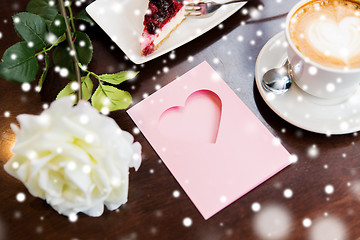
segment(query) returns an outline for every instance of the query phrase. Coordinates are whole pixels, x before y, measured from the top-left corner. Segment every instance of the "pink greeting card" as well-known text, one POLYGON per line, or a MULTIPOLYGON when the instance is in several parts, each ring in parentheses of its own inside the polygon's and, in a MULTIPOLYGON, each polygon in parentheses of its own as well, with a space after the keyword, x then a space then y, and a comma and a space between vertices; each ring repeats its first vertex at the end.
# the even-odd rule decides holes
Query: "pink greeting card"
POLYGON ((205 219, 207 219, 272 176, 290 164, 290 155, 268 130, 246 106, 211 67, 208 63, 204 62, 136 105, 130 109, 128 113, 198 209, 205 219))

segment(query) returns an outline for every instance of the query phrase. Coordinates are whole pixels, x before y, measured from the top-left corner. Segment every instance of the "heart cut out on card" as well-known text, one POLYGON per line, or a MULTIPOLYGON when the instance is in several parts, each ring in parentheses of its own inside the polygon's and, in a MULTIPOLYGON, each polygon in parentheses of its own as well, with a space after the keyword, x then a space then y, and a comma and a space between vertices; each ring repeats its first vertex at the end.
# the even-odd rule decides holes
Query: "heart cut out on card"
POLYGON ((187 99, 184 106, 175 106, 168 109, 162 113, 159 122, 159 129, 162 135, 167 137, 170 139, 178 140, 184 142, 215 143, 217 138, 221 119, 222 103, 218 95, 212 91, 206 90, 200 90, 191 94, 187 99))
POLYGON ((328 56, 334 57, 342 60, 346 62, 353 57, 360 54, 360 33, 359 29, 360 23, 360 18, 356 17, 345 17, 339 21, 335 19, 331 16, 326 16, 326 20, 314 20, 313 22, 307 30, 309 40, 313 47, 328 56))

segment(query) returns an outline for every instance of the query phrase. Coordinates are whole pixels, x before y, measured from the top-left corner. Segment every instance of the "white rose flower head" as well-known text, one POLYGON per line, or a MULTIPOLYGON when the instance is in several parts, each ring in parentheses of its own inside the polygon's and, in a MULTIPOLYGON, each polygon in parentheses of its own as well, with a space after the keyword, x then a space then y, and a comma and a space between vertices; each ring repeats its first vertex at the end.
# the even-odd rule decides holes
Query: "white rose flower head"
POLYGON ((104 210, 104 205, 110 210, 116 209, 127 202, 129 174, 129 167, 138 169, 141 163, 141 146, 138 142, 134 142, 133 136, 129 133, 121 130, 112 118, 102 115, 87 102, 81 101, 74 107, 72 98, 66 97, 53 102, 49 108, 45 110, 39 115, 22 114, 17 117, 21 128, 14 124, 10 125, 16 136, 16 141, 12 150, 14 154, 4 167, 9 174, 23 182, 31 194, 46 200, 53 208, 61 214, 68 216, 82 212, 90 216, 101 216, 104 210))

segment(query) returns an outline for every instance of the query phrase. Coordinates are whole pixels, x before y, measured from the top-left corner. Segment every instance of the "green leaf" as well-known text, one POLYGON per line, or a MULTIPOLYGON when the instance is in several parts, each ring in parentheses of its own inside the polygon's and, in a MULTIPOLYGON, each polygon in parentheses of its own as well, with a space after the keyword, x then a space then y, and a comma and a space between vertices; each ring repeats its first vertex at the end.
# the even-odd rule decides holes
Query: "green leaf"
POLYGON ((64 17, 62 15, 58 14, 51 23, 49 27, 49 32, 53 34, 58 38, 62 36, 65 32, 66 30, 66 26, 64 17))
POLYGON ((65 32, 63 35, 58 38, 55 42, 55 43, 52 44, 55 46, 57 46, 58 45, 67 39, 66 34, 65 32))
POLYGON ((127 80, 132 79, 140 72, 128 71, 123 71, 113 74, 104 74, 99 76, 101 81, 103 81, 112 84, 117 85, 127 80))
MULTIPOLYGON (((90 77, 90 73, 86 76, 81 78, 82 84, 82 99, 85 100, 89 100, 92 94, 93 84, 93 83, 90 77)), ((75 81, 71 81, 61 90, 57 96, 57 99, 61 98, 66 96, 75 95, 76 93, 72 87, 72 84, 77 82, 75 81)))
MULTIPOLYGON (((63 68, 67 68, 69 72, 68 78, 72 80, 76 79, 75 71, 73 61, 68 50, 68 43, 65 41, 58 45, 55 49, 53 53, 53 61, 56 66, 63 68)), ((87 34, 80 32, 76 32, 75 37, 76 39, 74 44, 78 55, 79 62, 83 65, 88 65, 90 62, 93 54, 92 45, 91 41, 87 34)))
POLYGON ((82 86, 82 99, 87 100, 89 100, 91 97, 93 89, 93 83, 90 77, 90 73, 88 73, 87 76, 81 78, 82 86))
POLYGON ((46 41, 46 37, 47 29, 45 21, 39 16, 31 13, 23 12, 17 14, 13 16, 14 26, 17 32, 22 39, 28 43, 34 45, 31 47, 37 50, 43 49, 47 45, 46 41))
POLYGON ((57 46, 53 52, 53 61, 54 65, 59 67, 68 69, 69 72, 68 79, 74 80, 76 79, 73 61, 68 49, 68 45, 66 41, 64 41, 57 46))
POLYGON ((56 98, 57 99, 68 96, 75 95, 75 91, 71 88, 71 84, 75 81, 72 81, 68 83, 59 93, 56 98))
POLYGON ((103 85, 99 85, 92 97, 91 99, 92 103, 92 106, 98 110, 98 111, 102 111, 106 107, 109 111, 113 111, 121 109, 126 109, 131 104, 132 100, 130 93, 123 91, 111 86, 103 85))
POLYGON ((88 65, 90 62, 92 58, 93 54, 93 48, 92 43, 89 37, 86 33, 80 32, 76 32, 75 35, 75 39, 76 39, 74 43, 77 51, 79 60, 82 65, 88 65))
POLYGON ((58 8, 57 0, 30 0, 26 8, 28 12, 39 15, 40 16, 45 19, 45 20, 49 25, 53 21, 58 14, 59 13, 58 8))
POLYGON ((50 63, 48 54, 45 54, 45 68, 39 80, 38 86, 41 88, 43 84, 44 80, 45 81, 47 74, 49 70, 49 65, 50 63))
POLYGON ((94 22, 87 13, 85 9, 81 10, 75 17, 75 19, 80 20, 87 22, 91 24, 94 24, 94 22))
POLYGON ((10 81, 21 83, 26 82, 30 82, 35 80, 37 74, 39 69, 39 65, 34 55, 34 50, 28 47, 27 42, 19 42, 7 49, 4 54, 2 60, 0 64, 0 77, 10 81))

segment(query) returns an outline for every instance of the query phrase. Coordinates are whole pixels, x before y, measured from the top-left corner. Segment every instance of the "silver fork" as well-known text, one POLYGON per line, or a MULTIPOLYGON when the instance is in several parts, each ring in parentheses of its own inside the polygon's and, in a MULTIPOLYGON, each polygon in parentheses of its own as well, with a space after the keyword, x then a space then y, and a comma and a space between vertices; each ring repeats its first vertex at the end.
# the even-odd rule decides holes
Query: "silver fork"
POLYGON ((187 16, 202 17, 206 17, 211 15, 222 6, 234 3, 245 2, 249 1, 247 0, 231 0, 233 1, 229 1, 222 3, 220 3, 212 1, 201 2, 193 3, 185 3, 185 15, 187 16))

